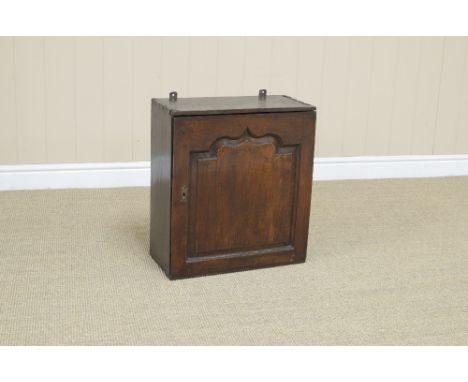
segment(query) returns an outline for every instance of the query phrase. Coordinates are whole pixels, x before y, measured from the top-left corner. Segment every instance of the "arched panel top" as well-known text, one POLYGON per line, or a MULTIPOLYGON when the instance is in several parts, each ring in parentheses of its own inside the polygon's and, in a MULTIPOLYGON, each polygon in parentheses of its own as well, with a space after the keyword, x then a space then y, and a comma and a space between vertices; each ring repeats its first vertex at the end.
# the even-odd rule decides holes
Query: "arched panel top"
POLYGON ((288 246, 292 243, 294 200, 297 181, 296 158, 295 146, 283 146, 280 138, 274 134, 266 134, 262 136, 254 136, 249 128, 245 128, 241 135, 236 138, 220 137, 212 143, 208 151, 192 153, 190 167, 191 180, 189 186, 192 191, 189 203, 195 209, 190 216, 190 232, 188 257, 194 258, 215 256, 221 254, 226 255, 231 252, 247 251, 288 246), (243 214, 239 215, 239 210, 245 210, 243 214))
POLYGON ((253 135, 249 128, 246 128, 241 136, 236 138, 222 137, 214 141, 209 150, 209 157, 214 158, 218 156, 218 154, 221 150, 232 149, 237 148, 242 145, 249 144, 259 146, 265 145, 269 145, 272 147, 271 152, 272 156, 275 153, 279 154, 282 143, 281 138, 276 135, 270 134, 265 135, 261 136, 257 136, 253 135))

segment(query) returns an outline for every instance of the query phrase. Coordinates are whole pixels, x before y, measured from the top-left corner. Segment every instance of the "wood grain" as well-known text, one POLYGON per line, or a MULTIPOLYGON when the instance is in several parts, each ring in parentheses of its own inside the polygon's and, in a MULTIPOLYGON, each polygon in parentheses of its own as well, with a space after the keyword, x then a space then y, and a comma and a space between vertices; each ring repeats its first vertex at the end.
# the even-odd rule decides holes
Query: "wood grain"
POLYGON ((151 109, 151 186, 150 209, 151 216, 150 223, 150 254, 159 264, 166 274, 170 274, 170 237, 171 215, 170 209, 171 199, 171 183, 172 171, 171 167, 172 157, 172 121, 170 117, 162 108, 159 104, 153 101, 151 109))
POLYGON ((276 137, 269 135, 258 138, 252 136, 248 128, 236 139, 222 138, 212 143, 209 151, 191 154, 190 163, 191 182, 188 188, 192 191, 190 197, 190 204, 193 208, 191 216, 188 257, 207 256, 228 251, 244 251, 274 246, 287 245, 291 242, 293 202, 297 180, 296 171, 297 156, 298 152, 295 146, 284 148, 276 137))
POLYGON ((241 114, 251 112, 286 111, 303 111, 314 110, 314 106, 291 98, 287 96, 269 95, 265 99, 261 99, 257 96, 221 97, 178 98, 177 101, 171 101, 167 98, 157 98, 158 103, 165 107, 171 115, 175 116, 190 115, 229 114, 241 114))

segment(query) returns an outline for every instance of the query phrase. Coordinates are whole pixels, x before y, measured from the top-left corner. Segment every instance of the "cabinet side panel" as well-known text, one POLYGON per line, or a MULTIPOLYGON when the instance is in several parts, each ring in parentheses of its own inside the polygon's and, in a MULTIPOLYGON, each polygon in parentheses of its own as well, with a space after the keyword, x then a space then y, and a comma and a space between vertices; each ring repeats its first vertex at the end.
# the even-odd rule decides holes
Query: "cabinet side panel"
POLYGON ((171 188, 171 169, 172 147, 171 118, 167 112, 161 108, 158 104, 153 102, 152 104, 151 123, 151 212, 150 235, 150 249, 151 255, 164 271, 169 275, 170 269, 170 210, 171 188))

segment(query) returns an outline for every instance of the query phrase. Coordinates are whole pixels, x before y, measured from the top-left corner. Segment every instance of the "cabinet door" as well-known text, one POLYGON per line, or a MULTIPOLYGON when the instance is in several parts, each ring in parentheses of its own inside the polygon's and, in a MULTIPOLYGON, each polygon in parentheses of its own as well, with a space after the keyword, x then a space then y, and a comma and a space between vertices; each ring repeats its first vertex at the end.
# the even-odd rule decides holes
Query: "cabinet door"
POLYGON ((175 117, 173 125, 173 173, 171 206, 172 210, 171 229, 171 277, 182 277, 285 264, 305 261, 307 242, 311 189, 315 125, 315 112, 305 112, 175 117))

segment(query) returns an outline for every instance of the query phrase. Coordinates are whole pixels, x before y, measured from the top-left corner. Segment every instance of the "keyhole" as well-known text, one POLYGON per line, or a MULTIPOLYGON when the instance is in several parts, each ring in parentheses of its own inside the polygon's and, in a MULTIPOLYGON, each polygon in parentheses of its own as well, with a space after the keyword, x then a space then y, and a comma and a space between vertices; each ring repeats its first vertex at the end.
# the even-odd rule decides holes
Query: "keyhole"
POLYGON ((183 186, 181 189, 181 200, 182 202, 186 202, 187 198, 187 192, 188 194, 187 190, 188 191, 186 186, 183 186))

